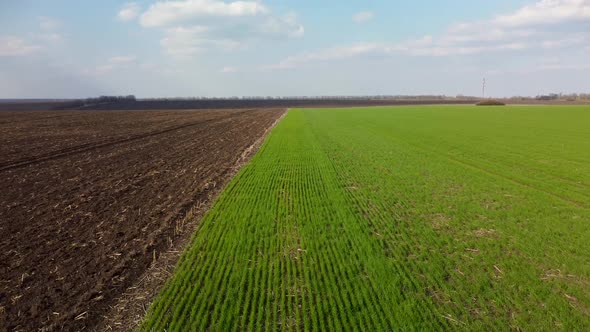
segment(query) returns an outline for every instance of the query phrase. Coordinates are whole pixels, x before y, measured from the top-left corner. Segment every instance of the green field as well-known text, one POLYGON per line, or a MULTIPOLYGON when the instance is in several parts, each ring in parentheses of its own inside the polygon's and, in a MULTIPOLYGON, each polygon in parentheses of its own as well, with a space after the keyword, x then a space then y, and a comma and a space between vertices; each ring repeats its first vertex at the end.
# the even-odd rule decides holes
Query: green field
POLYGON ((141 330, 167 331, 308 330, 354 330, 363 331, 459 329, 470 330, 590 330, 590 107, 576 106, 479 108, 467 106, 424 106, 388 108, 293 110, 277 125, 252 161, 233 179, 204 219, 171 278, 150 309, 141 330))

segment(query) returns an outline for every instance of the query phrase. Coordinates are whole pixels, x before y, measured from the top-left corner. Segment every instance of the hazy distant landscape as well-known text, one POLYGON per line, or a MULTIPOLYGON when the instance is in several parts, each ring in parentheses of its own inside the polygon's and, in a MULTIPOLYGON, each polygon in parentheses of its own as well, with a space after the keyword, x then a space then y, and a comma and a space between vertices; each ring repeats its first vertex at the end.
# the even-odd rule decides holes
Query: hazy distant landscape
MULTIPOLYGON (((160 98, 138 99, 134 96, 104 96, 93 98, 65 100, 0 100, 0 110, 150 110, 173 109, 220 109, 243 108, 335 107, 383 106, 408 105, 457 104, 475 104, 481 101, 481 97, 458 96, 454 97, 442 96, 361 96, 289 97, 249 97, 215 98, 202 97, 192 98, 160 98)), ((493 98, 503 103, 510 104, 590 104, 590 95, 582 94, 561 95, 553 94, 531 97, 493 98)))

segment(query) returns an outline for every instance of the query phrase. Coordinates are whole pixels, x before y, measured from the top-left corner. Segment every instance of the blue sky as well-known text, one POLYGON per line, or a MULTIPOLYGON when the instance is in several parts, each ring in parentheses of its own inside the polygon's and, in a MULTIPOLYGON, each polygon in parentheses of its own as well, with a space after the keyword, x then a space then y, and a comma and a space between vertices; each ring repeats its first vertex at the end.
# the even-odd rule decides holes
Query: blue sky
POLYGON ((207 0, 140 0, 131 2, 108 0, 1 0, 0 5, 0 98, 65 97, 82 97, 106 94, 134 94, 140 97, 209 96, 270 96, 416 94, 479 95, 483 76, 488 80, 488 93, 493 96, 534 95, 555 92, 590 92, 590 0, 530 0, 516 1, 452 0, 382 1, 289 0, 229 1, 207 0))

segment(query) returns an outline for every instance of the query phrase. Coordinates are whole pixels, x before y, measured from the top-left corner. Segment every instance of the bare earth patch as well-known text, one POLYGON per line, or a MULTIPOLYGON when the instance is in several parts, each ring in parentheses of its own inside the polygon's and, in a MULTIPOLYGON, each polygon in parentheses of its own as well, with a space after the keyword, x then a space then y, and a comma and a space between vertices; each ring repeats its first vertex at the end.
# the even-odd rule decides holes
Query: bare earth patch
POLYGON ((97 112, 0 112, 0 176, 0 238, 0 324, 9 331, 88 330, 98 326, 123 292, 149 280, 144 271, 153 268, 156 272, 149 277, 165 280, 167 271, 166 257, 175 255, 188 240, 198 218, 210 203, 211 198, 236 171, 243 162, 243 153, 263 137, 285 110, 205 110, 201 111, 97 112), (155 264, 161 258, 161 265, 155 264))

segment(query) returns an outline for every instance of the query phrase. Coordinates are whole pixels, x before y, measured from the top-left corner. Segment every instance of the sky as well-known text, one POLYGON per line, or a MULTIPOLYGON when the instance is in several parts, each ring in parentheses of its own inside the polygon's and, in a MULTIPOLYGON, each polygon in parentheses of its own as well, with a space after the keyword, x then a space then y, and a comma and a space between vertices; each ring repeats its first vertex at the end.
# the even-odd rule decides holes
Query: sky
POLYGON ((487 95, 499 97, 521 95, 532 96, 551 93, 590 92, 590 0, 417 0, 413 1, 357 0, 254 0, 232 1, 204 0, 140 0, 131 2, 108 0, 0 0, 0 98, 76 98, 103 95, 135 95, 139 97, 181 97, 385 95, 407 95, 434 94, 480 96, 483 77, 487 82, 487 95))

